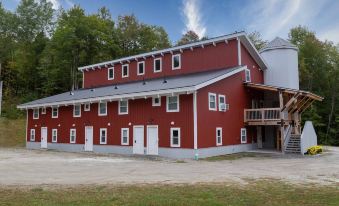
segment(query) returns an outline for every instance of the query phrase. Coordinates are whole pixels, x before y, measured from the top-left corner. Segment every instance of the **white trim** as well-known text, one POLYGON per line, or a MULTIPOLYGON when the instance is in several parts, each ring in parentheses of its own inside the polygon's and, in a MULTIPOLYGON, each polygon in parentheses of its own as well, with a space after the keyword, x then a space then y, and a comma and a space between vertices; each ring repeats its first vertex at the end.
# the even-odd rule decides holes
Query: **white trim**
POLYGON ((75 142, 76 144, 76 129, 75 128, 71 128, 70 131, 70 143, 74 144, 75 142), (72 131, 74 131, 74 141, 72 141, 72 131))
POLYGON ((46 107, 42 107, 41 110, 41 114, 46 114, 46 107))
POLYGON ((157 97, 152 97, 152 106, 155 107, 161 106, 161 96, 157 97), (159 99, 159 102, 157 103, 156 104, 155 99, 159 99))
POLYGON ((35 129, 30 129, 30 142, 34 142, 35 140, 35 138, 36 134, 35 129), (33 135, 34 137, 33 139, 32 137, 32 132, 35 134, 33 135))
POLYGON ((172 57, 172 70, 182 69, 181 68, 181 54, 173 54, 172 57), (174 59, 175 57, 179 57, 179 66, 175 67, 174 66, 174 59))
POLYGON ((216 146, 221 146, 223 143, 223 136, 222 127, 216 127, 216 146), (220 142, 218 142, 218 131, 220 131, 220 142))
POLYGON ((156 73, 163 71, 162 70, 162 59, 160 56, 159 58, 155 58, 153 62, 153 72, 156 73), (160 60, 160 70, 156 70, 156 61, 159 60, 160 60))
POLYGON ((240 66, 242 64, 241 49, 241 43, 239 38, 237 38, 237 45, 238 59, 238 65, 240 66))
POLYGON ((129 76, 129 64, 124 64, 121 66, 121 70, 122 78, 130 77, 129 76), (127 73, 125 76, 124 73, 124 67, 127 67, 127 73))
POLYGON ((120 100, 118 104, 118 114, 120 115, 124 115, 128 114, 129 108, 129 104, 128 100, 120 100), (126 102, 126 108, 127 106, 126 112, 121 112, 121 102, 126 102))
POLYGON ((198 149, 198 137, 197 120, 197 92, 194 92, 193 95, 193 117, 194 133, 194 149, 198 149))
POLYGON ((74 104, 73 107, 73 117, 81 117, 81 104, 74 104), (77 116, 75 113, 76 109, 75 111, 76 106, 79 106, 79 113, 77 116))
POLYGON ((52 111, 51 114, 52 118, 58 118, 59 108, 57 107, 52 107, 52 111), (54 109, 56 109, 56 116, 54 116, 54 109))
POLYGON ((85 71, 81 70, 82 74, 82 88, 84 88, 84 83, 85 85, 84 80, 84 76, 85 78, 84 72, 85 71))
POLYGON ((115 71, 114 67, 110 67, 107 69, 108 73, 108 80, 114 80, 115 72, 115 71), (113 73, 113 77, 110 77, 110 71, 113 71, 112 75, 113 73))
POLYGON ((217 97, 216 93, 210 93, 209 91, 208 96, 208 107, 210 111, 217 111, 217 97), (215 108, 212 108, 211 105, 210 97, 214 97, 215 103, 214 101, 215 105, 215 108))
POLYGON ((142 62, 138 62, 137 65, 137 75, 144 75, 145 73, 145 61, 140 61, 142 62), (143 66, 143 73, 139 73, 139 65, 142 64, 143 66))
POLYGON ((55 143, 57 142, 58 136, 58 129, 52 129, 52 142, 55 143), (55 132, 55 141, 54 138, 54 130, 55 132))
POLYGON ((24 128, 26 128, 25 132, 26 136, 26 144, 28 141, 28 120, 29 112, 27 108, 26 113, 26 127, 24 128))
POLYGON ((100 132, 99 136, 100 140, 100 144, 107 144, 107 139, 108 137, 107 132, 107 128, 100 128, 100 132), (105 131, 105 141, 102 141, 102 137, 101 134, 102 136, 102 131, 105 131))
POLYGON ((251 71, 248 69, 243 70, 246 72, 244 72, 245 74, 245 82, 251 82, 251 71))
POLYGON ((91 104, 89 103, 85 103, 84 106, 84 111, 90 111, 91 107, 91 104), (89 106, 88 107, 88 108, 85 107, 89 106))
POLYGON ((39 119, 39 111, 40 113, 39 108, 34 108, 33 111, 33 119, 39 119), (37 114, 37 118, 36 116, 37 114))
POLYGON ((171 96, 167 96, 166 99, 166 112, 179 112, 180 110, 180 102, 179 95, 175 95, 171 96), (175 110, 170 110, 169 107, 169 98, 172 97, 177 97, 177 109, 175 110))
POLYGON ((241 128, 241 136, 240 134, 241 143, 243 144, 247 143, 247 132, 246 128, 241 128), (244 142, 242 136, 243 138, 243 130, 245 132, 244 137, 245 137, 245 141, 244 142))
POLYGON ((129 128, 121 128, 121 145, 129 145, 129 128), (123 132, 126 131, 127 131, 127 141, 125 144, 123 141, 123 132))
POLYGON ((221 107, 221 103, 220 99, 223 98, 224 100, 224 104, 226 104, 226 96, 224 95, 219 94, 218 97, 218 107, 219 111, 222 111, 221 107))
POLYGON ((180 147, 181 145, 181 134, 180 127, 171 127, 170 130, 170 146, 173 147, 180 147), (174 130, 178 130, 178 143, 177 145, 173 144, 173 132, 174 130))
POLYGON ((98 116, 107 116, 107 102, 98 102, 98 116), (100 110, 101 106, 100 107, 101 104, 105 104, 106 109, 105 107, 105 113, 101 114, 100 112, 101 108, 100 110))

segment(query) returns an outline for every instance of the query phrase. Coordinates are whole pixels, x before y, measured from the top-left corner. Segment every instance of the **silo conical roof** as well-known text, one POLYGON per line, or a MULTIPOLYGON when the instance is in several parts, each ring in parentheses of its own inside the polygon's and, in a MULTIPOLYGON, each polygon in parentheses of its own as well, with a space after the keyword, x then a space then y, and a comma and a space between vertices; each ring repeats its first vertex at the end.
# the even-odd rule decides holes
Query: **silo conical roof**
POLYGON ((279 37, 276 37, 275 39, 268 43, 265 47, 260 50, 260 54, 261 53, 268 50, 279 49, 293 49, 298 50, 298 48, 294 45, 288 41, 279 37))

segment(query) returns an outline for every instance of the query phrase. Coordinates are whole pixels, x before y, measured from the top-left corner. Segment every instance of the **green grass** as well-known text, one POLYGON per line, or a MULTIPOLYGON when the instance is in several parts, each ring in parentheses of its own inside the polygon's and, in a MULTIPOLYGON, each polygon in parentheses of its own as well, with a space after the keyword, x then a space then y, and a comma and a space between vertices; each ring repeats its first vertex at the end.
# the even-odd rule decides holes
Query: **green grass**
POLYGON ((0 147, 21 147, 25 145, 25 128, 26 120, 24 119, 19 119, 11 120, 4 118, 0 118, 0 147))
POLYGON ((246 152, 241 152, 243 153, 238 153, 223 155, 216 156, 204 158, 200 160, 213 162, 217 161, 230 160, 235 160, 243 158, 249 158, 260 157, 260 158, 264 157, 268 157, 270 155, 268 154, 262 154, 246 152))
POLYGON ((232 205, 236 206, 247 205, 258 205, 262 206, 267 205, 273 206, 278 205, 339 205, 339 192, 338 187, 330 186, 309 186, 296 186, 272 180, 273 181, 265 181, 251 182, 246 185, 225 184, 209 185, 198 184, 196 185, 167 185, 119 186, 94 186, 67 188, 43 188, 39 187, 31 189, 4 188, 0 188, 0 205, 44 205, 48 206, 57 205, 80 205, 84 206, 89 205, 185 205, 207 206, 212 205, 232 205))

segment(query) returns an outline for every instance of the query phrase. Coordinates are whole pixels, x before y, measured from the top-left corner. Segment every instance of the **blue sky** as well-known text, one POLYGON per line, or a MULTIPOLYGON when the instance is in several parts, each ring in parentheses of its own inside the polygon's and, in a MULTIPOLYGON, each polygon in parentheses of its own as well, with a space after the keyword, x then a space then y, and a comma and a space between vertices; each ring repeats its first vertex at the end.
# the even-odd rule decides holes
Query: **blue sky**
MULTIPOLYGON (((109 8, 115 20, 118 15, 129 14, 134 14, 142 22, 155 25, 163 26, 168 33, 172 42, 177 41, 186 30, 193 30, 201 36, 213 37, 230 33, 237 31, 243 31, 250 32, 255 30, 261 33, 264 39, 271 40, 277 36, 287 38, 290 28, 299 25, 304 25, 316 33, 321 40, 330 40, 339 44, 339 0, 86 0, 47 0, 53 3, 54 8, 62 7, 66 9, 78 4, 85 9, 87 13, 95 13, 100 7, 105 6, 109 8)), ((14 10, 20 0, 2 0, 6 9, 14 10)))

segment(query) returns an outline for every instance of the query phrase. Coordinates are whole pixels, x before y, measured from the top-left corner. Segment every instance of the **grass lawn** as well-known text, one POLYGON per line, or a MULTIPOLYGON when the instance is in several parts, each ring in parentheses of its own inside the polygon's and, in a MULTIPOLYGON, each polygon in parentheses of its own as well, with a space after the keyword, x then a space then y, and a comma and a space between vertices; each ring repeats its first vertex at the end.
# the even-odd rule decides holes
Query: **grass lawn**
POLYGON ((182 185, 154 185, 132 186, 85 186, 70 188, 44 188, 40 187, 28 189, 4 188, 0 188, 0 205, 98 205, 201 205, 205 206, 212 205, 285 205, 339 205, 339 192, 338 187, 332 186, 322 186, 316 185, 300 186, 296 186, 279 182, 274 180, 270 181, 261 181, 251 182, 247 185, 224 184, 210 185, 212 184, 182 185))
POLYGON ((25 127, 26 121, 25 119, 21 119, 11 120, 4 118, 0 118, 0 147, 21 147, 25 145, 25 127))
POLYGON ((243 158, 249 158, 247 157, 254 158, 259 158, 270 157, 270 154, 262 154, 247 152, 241 152, 243 153, 238 153, 223 155, 208 157, 200 160, 213 162, 217 161, 230 160, 235 160, 243 158))

